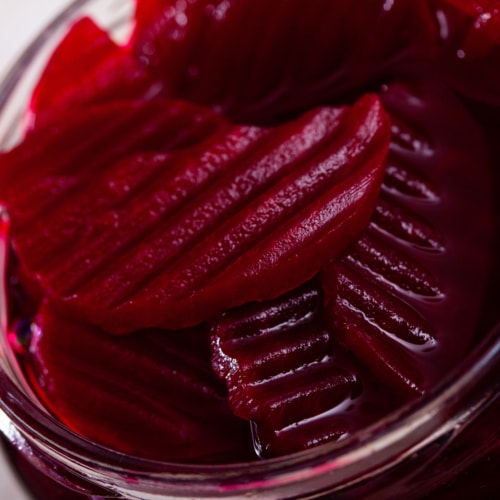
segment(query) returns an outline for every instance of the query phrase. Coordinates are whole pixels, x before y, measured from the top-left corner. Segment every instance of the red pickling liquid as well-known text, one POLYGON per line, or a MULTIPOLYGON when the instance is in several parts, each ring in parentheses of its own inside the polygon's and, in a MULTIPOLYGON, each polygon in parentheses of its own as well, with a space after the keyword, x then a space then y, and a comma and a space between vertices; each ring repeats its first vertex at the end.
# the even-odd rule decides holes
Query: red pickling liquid
POLYGON ((472 13, 458 1, 371 3, 366 12, 349 8, 352 2, 328 0, 302 11, 303 1, 293 1, 276 16, 266 15, 282 7, 263 1, 187 2, 154 2, 138 1, 136 30, 129 46, 118 48, 85 21, 76 26, 95 42, 99 62, 86 77, 81 95, 72 82, 51 92, 50 84, 75 43, 71 35, 59 48, 32 101, 33 126, 20 148, 5 154, 0 178, 12 186, 0 192, 11 215, 12 250, 9 262, 10 341, 40 402, 69 428, 98 443, 137 456, 177 462, 226 463, 283 455, 348 437, 397 408, 431 391, 471 350, 498 317, 495 283, 498 279, 498 177, 500 126, 500 77, 489 65, 499 61, 500 40, 479 28, 471 34, 471 18, 491 8, 499 33, 498 6, 477 2, 472 13), (469 64, 497 82, 496 92, 471 80, 466 60, 463 66, 449 55, 461 43, 474 54, 469 64), (73 144, 83 132, 92 150, 59 153, 57 122, 78 110, 63 133, 64 141, 73 144), (136 71, 115 103, 111 97, 124 68, 132 63, 136 71), (177 129, 157 108, 174 108, 182 126, 177 129), (101 118, 115 124, 103 136, 93 128, 101 118), (345 219, 338 223, 331 207, 345 206, 345 219), (358 111, 359 102, 369 107, 373 114, 358 111), (32 158, 40 160, 39 170, 29 168, 32 158), (252 162, 263 170, 252 179, 252 162), (25 177, 14 175, 22 161, 25 177), (296 184, 300 197, 286 194, 296 184), (123 112, 129 121, 116 118, 115 111, 123 112), (256 30, 262 35, 254 48, 256 30), (232 47, 220 58, 224 46, 232 47))

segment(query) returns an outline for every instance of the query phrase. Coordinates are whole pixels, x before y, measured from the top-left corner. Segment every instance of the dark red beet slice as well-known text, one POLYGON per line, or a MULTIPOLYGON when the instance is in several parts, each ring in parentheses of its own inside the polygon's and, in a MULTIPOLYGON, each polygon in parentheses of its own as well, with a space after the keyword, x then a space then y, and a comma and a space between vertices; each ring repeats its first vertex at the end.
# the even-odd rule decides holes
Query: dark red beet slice
MULTIPOLYGON (((384 293, 383 287, 373 285, 368 279, 364 279, 356 273, 337 264, 334 268, 334 276, 325 275, 325 281, 335 281, 335 305, 332 313, 334 330, 340 342, 354 352, 359 360, 371 368, 380 380, 393 386, 407 397, 423 395, 424 383, 418 365, 405 346, 412 345, 416 351, 419 347, 431 351, 436 343, 434 328, 426 320, 407 304, 388 293, 384 293)), ((380 271, 380 279, 385 277, 380 271)))
POLYGON ((75 184, 75 176, 93 175, 124 156, 144 151, 162 152, 185 147, 197 143, 225 125, 225 121, 218 115, 204 108, 179 101, 158 100, 154 102, 132 101, 120 101, 82 109, 77 112, 60 110, 51 112, 51 116, 44 126, 29 133, 20 145, 8 152, 1 155, 0 184, 0 198, 10 206, 18 206, 20 210, 37 211, 55 196, 60 196, 75 184))
POLYGON ((227 383, 230 407, 237 416, 253 421, 256 448, 264 456, 285 454, 343 438, 378 418, 397 404, 398 399, 387 394, 381 398, 380 392, 357 366, 350 355, 335 342, 322 317, 322 295, 317 282, 313 281, 272 301, 250 304, 226 313, 214 323, 212 331, 212 363, 214 370, 227 383))
POLYGON ((393 119, 393 137, 382 193, 368 229, 341 260, 322 273, 322 283, 326 293, 326 312, 330 318, 330 329, 321 322, 321 302, 318 290, 311 284, 272 302, 250 305, 226 313, 215 324, 212 334, 212 362, 214 369, 228 384, 230 408, 238 415, 253 421, 256 448, 264 455, 278 455, 341 439, 372 422, 404 401, 420 396, 438 383, 467 351, 474 338, 492 255, 488 250, 489 221, 488 164, 477 127, 457 99, 445 88, 433 82, 414 86, 392 85, 382 95, 393 119), (349 349, 356 359, 352 360, 337 342, 349 349))
MULTIPOLYGON (((130 203, 107 208, 103 213, 89 215, 85 220, 86 233, 73 236, 73 243, 65 241, 49 261, 42 262, 33 269, 51 295, 74 314, 114 332, 134 331, 138 325, 178 328, 199 323, 230 307, 249 301, 271 298, 308 280, 330 259, 343 250, 361 231, 369 219, 378 194, 389 137, 389 124, 377 98, 367 95, 351 108, 325 108, 312 111, 296 121, 266 132, 250 127, 237 127, 190 151, 172 157, 165 176, 146 189, 139 190, 130 203)), ((92 181, 99 193, 100 180, 93 175, 92 181)), ((29 245, 34 249, 35 240, 28 236, 29 245)), ((57 228, 57 219, 65 216, 54 214, 57 228)), ((21 255, 23 242, 18 241, 21 255)))
POLYGON ((161 169, 165 165, 166 151, 178 149, 194 144, 227 125, 221 117, 204 108, 181 102, 158 100, 154 104, 135 101, 123 101, 94 107, 77 113, 60 111, 54 113, 54 122, 31 132, 17 148, 1 155, 0 183, 0 198, 8 207, 15 249, 20 259, 16 274, 35 301, 41 291, 37 274, 38 266, 49 263, 55 255, 54 250, 70 242, 80 245, 88 231, 88 218, 99 214, 108 207, 133 194, 130 184, 146 184, 153 168, 161 169), (128 167, 122 169, 120 179, 114 161, 122 160, 128 167), (103 179, 99 189, 89 189, 100 175, 103 179), (148 155, 128 156, 142 150, 158 151, 148 155))
POLYGON ((249 418, 254 410, 248 408, 249 402, 238 390, 239 383, 251 383, 256 380, 265 380, 292 371, 299 366, 321 361, 331 350, 329 332, 313 331, 310 325, 316 317, 321 307, 321 293, 316 283, 309 283, 296 290, 263 305, 256 303, 226 313, 214 323, 212 338, 212 365, 217 374, 231 384, 229 397, 234 407, 243 407, 242 416, 249 418), (285 333, 287 323, 293 324, 294 334, 285 333))
POLYGON ((448 82, 459 92, 468 97, 490 105, 500 106, 500 68, 498 63, 500 56, 500 6, 497 0, 433 0, 437 18, 441 26, 440 30, 444 47, 441 62, 448 82))
POLYGON ((323 276, 332 325, 337 339, 382 381, 390 385, 406 397, 420 395, 434 386, 466 353, 473 341, 480 318, 480 307, 485 293, 492 254, 490 238, 491 224, 487 214, 491 212, 491 194, 489 190, 489 164, 477 126, 454 95, 440 84, 430 82, 412 86, 392 85, 381 96, 393 119, 393 139, 382 193, 369 227, 363 236, 340 262, 334 264, 323 276))
POLYGON ((294 116, 320 104, 338 102, 343 95, 368 88, 384 78, 390 77, 409 62, 431 57, 435 49, 437 36, 436 24, 427 3, 408 0, 393 2, 375 0, 364 5, 362 14, 353 8, 351 0, 321 0, 308 4, 305 10, 303 0, 280 1, 254 0, 198 0, 186 2, 142 0, 137 3, 137 22, 133 44, 137 58, 146 64, 148 69, 164 83, 168 95, 185 98, 215 107, 237 120, 258 123, 272 123, 294 116))
POLYGON ((76 104, 88 104, 128 98, 133 99, 159 94, 159 86, 130 53, 126 48, 118 46, 110 37, 108 33, 95 24, 90 18, 85 17, 75 23, 55 50, 50 58, 32 95, 30 106, 30 110, 35 116, 31 120, 43 120, 43 112, 58 107, 70 107, 76 104))
POLYGON ((224 390, 210 369, 210 353, 207 333, 203 327, 184 331, 180 334, 157 330, 145 331, 125 337, 112 336, 94 327, 66 320, 47 306, 43 306, 36 320, 35 335, 30 348, 30 376, 33 387, 45 405, 59 420, 78 433, 98 443, 131 455, 176 462, 215 463, 249 459, 251 446, 248 424, 235 418, 228 409, 224 390))
POLYGON ((38 83, 33 92, 31 104, 33 111, 37 112, 43 109, 47 109, 56 104, 62 94, 67 92, 68 88, 73 88, 76 82, 86 78, 89 72, 101 63, 115 54, 117 47, 106 32, 96 25, 92 19, 85 17, 76 22, 70 29, 51 56, 38 83))

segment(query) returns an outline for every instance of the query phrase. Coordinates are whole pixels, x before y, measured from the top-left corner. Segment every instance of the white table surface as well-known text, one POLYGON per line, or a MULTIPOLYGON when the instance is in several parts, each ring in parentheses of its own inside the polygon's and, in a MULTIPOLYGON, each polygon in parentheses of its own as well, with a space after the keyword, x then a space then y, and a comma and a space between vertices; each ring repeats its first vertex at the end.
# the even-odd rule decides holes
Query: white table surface
MULTIPOLYGON (((0 0, 0 78, 24 48, 34 37, 64 6, 68 4, 70 0, 0 0)), ((10 471, 2 450, 0 448, 0 500, 26 500, 30 497, 25 493, 15 477, 10 471)))

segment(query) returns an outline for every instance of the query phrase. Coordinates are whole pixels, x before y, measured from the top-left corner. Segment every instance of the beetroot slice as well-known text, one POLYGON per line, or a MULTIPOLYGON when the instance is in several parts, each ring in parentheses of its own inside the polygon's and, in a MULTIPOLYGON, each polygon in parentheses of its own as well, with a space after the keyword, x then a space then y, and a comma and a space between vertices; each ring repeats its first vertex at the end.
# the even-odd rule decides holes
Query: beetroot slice
POLYGON ((446 26, 446 30, 442 30, 443 48, 440 62, 447 80, 453 88, 467 97, 489 105, 500 106, 500 98, 498 89, 500 88, 500 69, 498 63, 500 55, 500 6, 497 0, 433 0, 433 5, 442 24, 446 26))
POLYGON ((58 108, 68 108, 78 105, 86 105, 128 98, 132 99, 149 98, 161 93, 161 86, 155 81, 129 52, 128 48, 119 46, 112 40, 107 32, 96 25, 92 19, 86 17, 76 21, 52 54, 32 94, 30 107, 32 123, 45 123, 44 112, 58 108))
MULTIPOLYGON (((203 322, 230 307, 249 301, 277 296, 309 279, 331 258, 343 250, 361 231, 370 217, 379 189, 388 142, 389 124, 377 98, 371 95, 363 98, 351 108, 322 108, 314 110, 295 121, 265 132, 253 127, 236 127, 193 149, 172 156, 166 175, 135 196, 131 202, 85 218, 86 233, 61 246, 64 257, 56 252, 53 259, 35 268, 43 285, 65 311, 118 333, 146 326, 178 328, 203 322)), ((97 186, 101 180, 94 175, 91 182, 97 186)))
POLYGON ((31 109, 36 113, 56 105, 61 95, 65 94, 83 79, 101 63, 107 59, 114 56, 118 48, 106 32, 96 25, 92 19, 85 17, 75 22, 51 56, 33 93, 31 103, 31 109))
POLYGON ((351 0, 317 0, 305 8, 302 0, 275 1, 259 0, 196 0, 187 2, 142 0, 138 2, 136 24, 132 45, 137 58, 163 83, 168 96, 180 97, 211 106, 238 121, 269 124, 296 116, 315 106, 339 101, 347 94, 351 95, 360 89, 375 88, 378 82, 392 77, 409 63, 433 57, 437 43, 436 24, 427 2, 373 0, 363 7, 362 13, 352 7, 351 0))
POLYGON ((211 371, 207 334, 204 327, 183 331, 181 335, 166 331, 151 330, 124 337, 111 336, 94 327, 67 320, 44 304, 36 319, 36 333, 30 351, 29 375, 34 389, 47 408, 62 422, 76 432, 100 444, 131 455, 167 461, 205 463, 221 463, 250 459, 250 441, 248 424, 235 418, 228 409, 224 390, 211 371))
POLYGON ((19 205, 20 209, 36 210, 54 194, 61 194, 75 182, 74 176, 93 175, 101 171, 118 159, 131 154, 146 151, 162 152, 189 146, 202 140, 226 124, 220 116, 204 108, 180 101, 158 100, 154 102, 132 101, 126 100, 94 106, 74 112, 70 110, 52 110, 44 126, 29 133, 20 145, 1 155, 0 184, 0 198, 9 205, 19 205), (46 190, 43 201, 32 193, 42 194, 46 190))
POLYGON ((213 370, 227 383, 229 404, 233 412, 240 417, 252 421, 256 448, 262 456, 274 456, 293 452, 343 438, 378 418, 395 407, 399 400, 385 388, 374 385, 353 360, 351 355, 339 346, 332 337, 331 331, 323 320, 322 294, 317 281, 313 281, 272 301, 249 304, 227 312, 213 323, 211 339, 213 370))
POLYGON ((391 386, 406 398, 418 396, 434 387, 467 352, 474 339, 481 316, 480 307, 485 293, 492 256, 492 246, 488 236, 492 232, 489 166, 478 127, 451 91, 436 82, 409 85, 393 84, 381 96, 393 120, 393 138, 382 192, 370 224, 362 237, 339 262, 334 263, 322 277, 332 326, 336 339, 352 352, 376 378, 391 386))
POLYGON ((130 184, 139 186, 148 182, 148 176, 152 175, 153 165, 145 166, 149 157, 157 169, 162 169, 169 151, 185 147, 199 142, 227 125, 221 117, 206 109, 183 102, 157 100, 154 104, 134 101, 123 101, 92 107, 75 114, 71 111, 57 111, 53 113, 53 122, 30 132, 23 142, 11 151, 1 155, 0 183, 0 198, 7 206, 12 227, 13 244, 20 261, 16 274, 33 297, 45 294, 37 270, 59 256, 57 249, 71 248, 70 243, 80 246, 89 231, 88 217, 100 215, 106 209, 133 194, 130 184), (120 172, 113 166, 115 162, 123 162, 127 165, 120 172), (99 189, 91 188, 99 177, 104 178, 99 189), (136 153, 144 150, 157 151, 148 154, 136 153))
POLYGON ((137 62, 126 50, 116 47, 115 53, 103 61, 90 71, 77 83, 73 82, 73 87, 67 87, 59 93, 57 100, 50 106, 35 105, 32 110, 35 114, 31 118, 31 127, 40 127, 46 124, 46 112, 50 117, 50 112, 54 107, 73 110, 84 105, 96 104, 128 99, 147 100, 154 98, 161 98, 162 92, 161 84, 155 81, 137 62))

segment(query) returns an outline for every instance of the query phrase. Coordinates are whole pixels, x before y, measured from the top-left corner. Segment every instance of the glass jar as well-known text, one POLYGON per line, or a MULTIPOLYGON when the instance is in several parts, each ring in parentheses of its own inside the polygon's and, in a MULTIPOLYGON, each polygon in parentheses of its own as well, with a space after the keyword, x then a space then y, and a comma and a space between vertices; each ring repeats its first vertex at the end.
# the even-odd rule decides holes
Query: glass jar
MULTIPOLYGON (((38 498, 103 498, 256 498, 260 499, 325 498, 355 499, 362 498, 420 498, 429 494, 431 498, 490 498, 500 491, 498 473, 500 462, 499 388, 500 376, 500 323, 496 324, 472 353, 442 384, 424 398, 342 442, 325 445, 289 456, 250 463, 210 466, 190 466, 139 459, 104 448, 73 433, 44 410, 29 391, 6 340, 6 311, 5 288, 0 293, 1 342, 0 347, 0 427, 14 465, 38 498)), ((118 36, 126 33, 134 3, 128 0, 78 0, 60 15, 31 45, 3 81, 0 88, 0 150, 11 146, 22 136, 23 114, 34 84, 48 57, 72 22, 83 15, 89 15, 118 36)), ((0 243, 0 275, 5 284, 6 236, 2 233, 0 243)))

